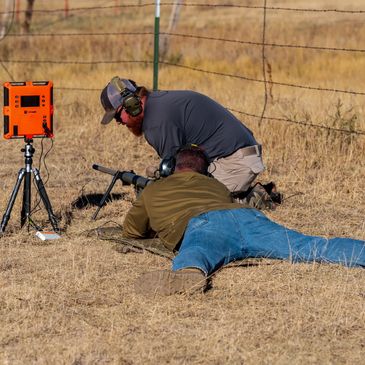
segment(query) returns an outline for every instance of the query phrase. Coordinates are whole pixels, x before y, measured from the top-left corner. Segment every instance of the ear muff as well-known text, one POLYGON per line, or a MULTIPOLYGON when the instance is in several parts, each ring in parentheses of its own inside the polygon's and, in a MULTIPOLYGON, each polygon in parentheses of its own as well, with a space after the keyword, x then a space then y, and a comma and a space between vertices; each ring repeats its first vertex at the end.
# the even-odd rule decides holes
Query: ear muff
POLYGON ((112 78, 110 82, 120 93, 123 99, 123 108, 125 108, 126 112, 132 116, 138 116, 142 111, 142 107, 141 100, 135 93, 136 89, 135 84, 128 80, 123 80, 117 76, 112 78))
POLYGON ((130 94, 126 96, 123 101, 123 106, 128 114, 135 117, 142 113, 142 106, 141 101, 139 97, 133 94, 130 94))
POLYGON ((176 160, 175 156, 171 156, 163 159, 162 160, 159 167, 159 177, 166 177, 173 174, 174 170, 175 170, 176 160))

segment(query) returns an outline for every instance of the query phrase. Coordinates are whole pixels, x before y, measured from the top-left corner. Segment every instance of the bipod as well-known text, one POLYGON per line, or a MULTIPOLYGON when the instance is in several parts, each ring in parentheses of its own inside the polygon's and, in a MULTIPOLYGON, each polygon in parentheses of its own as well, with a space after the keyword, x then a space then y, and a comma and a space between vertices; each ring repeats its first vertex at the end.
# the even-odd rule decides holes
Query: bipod
POLYGON ((26 146, 20 150, 24 152, 25 162, 25 166, 19 170, 17 180, 8 203, 6 210, 1 222, 0 233, 4 233, 12 212, 13 207, 22 182, 24 179, 23 196, 21 215, 21 226, 22 228, 26 222, 29 230, 29 223, 33 223, 31 219, 31 174, 33 174, 35 183, 39 194, 44 205, 48 213, 49 219, 54 231, 59 232, 57 219, 52 211, 52 207, 38 169, 32 167, 33 157, 35 150, 32 145, 33 140, 31 139, 25 138, 26 146))

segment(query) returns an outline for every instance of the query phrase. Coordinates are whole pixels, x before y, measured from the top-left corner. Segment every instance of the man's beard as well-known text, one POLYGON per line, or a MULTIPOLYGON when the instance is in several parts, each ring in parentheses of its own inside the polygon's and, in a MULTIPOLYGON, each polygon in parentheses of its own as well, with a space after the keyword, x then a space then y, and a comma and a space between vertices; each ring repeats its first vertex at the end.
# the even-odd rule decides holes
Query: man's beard
POLYGON ((131 116, 123 109, 121 116, 122 116, 122 119, 129 130, 136 136, 141 136, 142 134, 143 113, 140 113, 138 116, 134 117, 131 116))
POLYGON ((142 136, 142 123, 138 123, 140 124, 132 126, 127 126, 127 127, 134 135, 140 137, 138 136, 142 136))

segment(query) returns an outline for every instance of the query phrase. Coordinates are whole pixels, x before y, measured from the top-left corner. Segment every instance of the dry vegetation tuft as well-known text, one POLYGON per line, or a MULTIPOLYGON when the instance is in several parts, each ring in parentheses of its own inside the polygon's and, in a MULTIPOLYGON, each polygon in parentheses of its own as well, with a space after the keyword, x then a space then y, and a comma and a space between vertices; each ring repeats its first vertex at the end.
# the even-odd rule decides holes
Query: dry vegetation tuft
MULTIPOLYGON (((89 65, 4 63, 8 71, 0 67, 1 81, 9 81, 9 73, 17 80, 52 79, 55 85, 55 137, 52 151, 40 166, 50 199, 65 231, 61 240, 45 243, 37 239, 33 230, 19 229, 20 193, 4 236, 0 241, 0 364, 7 364, 249 364, 361 364, 365 356, 365 270, 314 264, 292 265, 288 263, 264 260, 250 265, 223 269, 213 277, 212 289, 203 295, 148 298, 135 296, 133 281, 145 271, 170 267, 169 260, 150 254, 120 254, 112 243, 86 233, 95 227, 121 224, 134 196, 132 189, 118 185, 114 188, 115 199, 102 209, 96 222, 90 219, 96 208, 92 203, 93 194, 103 194, 111 178, 91 169, 92 163, 144 173, 145 166, 158 162, 157 154, 141 139, 136 139, 120 126, 100 126, 99 91, 113 75, 123 75, 149 87, 152 83, 152 66, 145 64, 123 63, 89 65), (68 90, 63 88, 87 88, 91 91, 68 90)), ((276 121, 265 121, 259 124, 257 118, 240 116, 264 145, 264 157, 267 168, 261 180, 275 180, 286 196, 296 195, 269 216, 274 220, 309 234, 365 238, 365 136, 345 134, 276 121)), ((153 36, 103 36, 55 37, 8 37, 0 42, 0 58, 4 60, 152 60, 153 36)), ((265 52, 271 69, 267 76, 272 81, 364 92, 364 54, 269 47, 265 52)), ((365 49, 363 14, 267 12, 267 42, 365 49)), ((273 85, 265 115, 352 130, 365 130, 363 97, 331 92, 319 92, 273 85)), ((173 38, 167 60, 213 71, 262 79, 261 47, 177 37, 173 38)), ((263 84, 165 66, 160 69, 160 89, 192 89, 208 94, 229 108, 260 115, 263 107, 263 84)), ((74 12, 65 20, 62 14, 34 13, 33 32, 68 33, 135 31, 153 31, 153 7, 74 12)), ((262 10, 226 8, 183 7, 176 32, 259 42, 262 30, 262 10)), ((23 166, 22 141, 0 140, 0 208, 4 211, 19 169, 23 166)), ((282 1, 270 6, 357 9, 365 10, 363 1, 282 1)), ((69 1, 71 7, 114 5, 115 1, 69 1)), ((36 0, 35 9, 53 9, 62 7, 63 2, 36 0)), ((162 7, 161 30, 167 29, 170 6, 162 7)), ((32 215, 37 224, 46 224, 47 217, 43 209, 32 215)), ((42 142, 36 139, 34 165, 38 168, 42 142)), ((248 0, 244 4, 262 6, 262 1, 248 0)), ((43 140, 44 154, 51 146, 50 140, 43 140)))

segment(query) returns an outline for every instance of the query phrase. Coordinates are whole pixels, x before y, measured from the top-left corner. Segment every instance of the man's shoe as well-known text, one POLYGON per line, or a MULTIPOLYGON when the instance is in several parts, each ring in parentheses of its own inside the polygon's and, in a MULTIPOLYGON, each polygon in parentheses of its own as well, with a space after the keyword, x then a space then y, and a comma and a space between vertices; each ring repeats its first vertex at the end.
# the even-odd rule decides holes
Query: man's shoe
POLYGON ((276 190, 276 185, 272 182, 266 184, 257 183, 249 190, 248 194, 244 197, 243 202, 254 208, 261 210, 275 210, 277 206, 281 204, 283 199, 283 195, 276 190))
POLYGON ((207 281, 203 272, 198 269, 183 269, 178 271, 162 270, 145 273, 138 278, 135 283, 135 289, 136 293, 146 295, 170 295, 180 293, 184 293, 203 292, 207 285, 207 281))
POLYGON ((252 189, 246 197, 244 201, 250 206, 257 209, 262 210, 273 210, 275 209, 275 205, 270 197, 270 196, 261 184, 255 184, 252 189))

